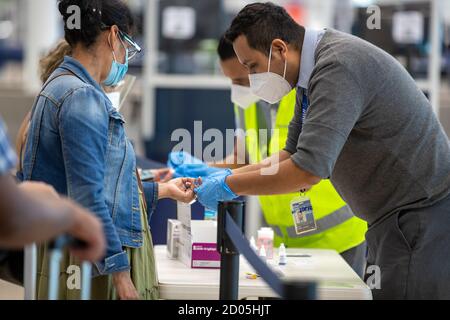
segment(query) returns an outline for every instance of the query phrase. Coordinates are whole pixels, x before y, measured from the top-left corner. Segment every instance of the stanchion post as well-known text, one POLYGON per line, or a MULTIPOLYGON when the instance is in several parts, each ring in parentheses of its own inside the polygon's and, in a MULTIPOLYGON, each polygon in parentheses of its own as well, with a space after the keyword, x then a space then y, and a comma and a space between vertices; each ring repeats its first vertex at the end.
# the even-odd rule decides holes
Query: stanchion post
POLYGON ((226 214, 228 213, 244 234, 245 228, 245 202, 241 201, 229 201, 227 202, 219 202, 218 209, 218 223, 217 248, 221 256, 220 285, 220 300, 238 300, 239 276, 239 252, 232 242, 225 230, 226 224, 226 214))
POLYGON ((317 299, 316 295, 317 289, 316 283, 312 282, 286 281, 283 286, 284 293, 282 298, 286 300, 315 300, 317 299))

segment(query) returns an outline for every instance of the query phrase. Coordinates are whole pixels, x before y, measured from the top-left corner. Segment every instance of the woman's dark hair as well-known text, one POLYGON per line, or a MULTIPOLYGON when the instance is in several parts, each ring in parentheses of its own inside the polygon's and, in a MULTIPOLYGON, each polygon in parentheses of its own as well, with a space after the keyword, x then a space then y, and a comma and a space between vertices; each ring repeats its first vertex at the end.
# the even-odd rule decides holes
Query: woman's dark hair
POLYGON ((300 49, 304 38, 305 31, 304 27, 297 24, 283 7, 268 2, 266 3, 255 3, 245 6, 234 19, 225 36, 229 41, 233 42, 241 35, 245 35, 249 44, 252 48, 262 52, 268 56, 271 44, 274 39, 280 39, 290 44, 296 49, 300 49))
POLYGON ((237 57, 233 47, 233 44, 223 35, 220 39, 217 51, 221 61, 225 61, 237 57))
POLYGON ((58 5, 60 13, 63 17, 65 34, 65 39, 72 47, 80 43, 87 47, 89 47, 95 43, 98 37, 105 27, 109 27, 116 25, 123 33, 132 34, 135 26, 133 16, 128 6, 121 0, 60 0, 58 5), (80 13, 80 25, 74 24, 74 14, 80 13))

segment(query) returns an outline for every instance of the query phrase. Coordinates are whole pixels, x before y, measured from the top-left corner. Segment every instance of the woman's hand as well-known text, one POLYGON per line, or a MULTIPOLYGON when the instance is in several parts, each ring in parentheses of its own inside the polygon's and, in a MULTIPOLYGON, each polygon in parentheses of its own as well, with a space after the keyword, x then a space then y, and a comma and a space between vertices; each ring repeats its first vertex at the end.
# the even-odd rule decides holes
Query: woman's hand
POLYGON ((131 279, 129 271, 123 271, 121 272, 117 272, 112 275, 113 284, 116 290, 117 295, 119 300, 139 300, 140 297, 131 279))
POLYGON ((187 178, 180 178, 178 179, 174 179, 167 183, 163 183, 159 184, 159 199, 170 198, 182 202, 186 203, 190 203, 195 200, 196 197, 194 191, 194 186, 197 182, 197 179, 187 178))

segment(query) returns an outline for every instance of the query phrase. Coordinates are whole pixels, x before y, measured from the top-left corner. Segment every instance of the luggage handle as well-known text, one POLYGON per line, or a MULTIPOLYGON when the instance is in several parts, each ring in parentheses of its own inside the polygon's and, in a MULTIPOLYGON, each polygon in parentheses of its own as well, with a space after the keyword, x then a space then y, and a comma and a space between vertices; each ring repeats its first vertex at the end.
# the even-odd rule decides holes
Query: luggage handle
MULTIPOLYGON (((60 268, 60 264, 62 256, 62 251, 65 247, 80 248, 85 248, 88 244, 69 236, 65 235, 57 238, 49 244, 50 252, 50 263, 48 291, 49 293, 48 300, 57 300, 58 295, 60 268)), ((81 300, 90 300, 91 285, 92 265, 89 261, 82 262, 81 275, 82 276, 81 283, 81 300)))
MULTIPOLYGON (((86 247, 86 243, 75 239, 69 236, 60 236, 49 244, 50 256, 49 294, 48 299, 51 300, 56 300, 58 296, 59 279, 60 269, 60 263, 62 256, 62 251, 65 247, 80 248, 86 247)), ((36 244, 31 244, 25 248, 24 267, 24 274, 25 300, 36 300, 36 285, 37 263, 37 249, 36 244)), ((90 262, 82 262, 81 271, 81 300, 90 300, 92 265, 90 262)))
POLYGON ((83 249, 87 247, 87 243, 83 242, 85 241, 78 240, 72 237, 67 235, 63 235, 50 242, 49 247, 51 250, 55 249, 59 249, 61 250, 67 247, 79 249, 83 249))

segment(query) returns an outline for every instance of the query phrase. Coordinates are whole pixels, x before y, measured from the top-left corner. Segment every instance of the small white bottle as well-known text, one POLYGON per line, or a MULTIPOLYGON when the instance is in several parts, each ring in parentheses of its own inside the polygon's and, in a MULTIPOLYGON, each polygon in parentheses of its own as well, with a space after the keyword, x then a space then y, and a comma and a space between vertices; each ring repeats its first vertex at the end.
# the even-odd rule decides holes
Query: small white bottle
POLYGON ((267 262, 267 257, 265 247, 263 244, 260 249, 259 256, 261 259, 262 260, 265 262, 267 262))
POLYGON ((264 227, 258 230, 257 244, 258 248, 261 248, 263 244, 265 246, 266 256, 268 260, 273 259, 273 250, 274 232, 272 228, 264 227))
POLYGON ((252 236, 250 240, 250 246, 257 254, 258 250, 256 243, 255 238, 252 236))
POLYGON ((282 243, 279 248, 279 265, 286 265, 287 263, 287 258, 286 249, 284 243, 282 243))

